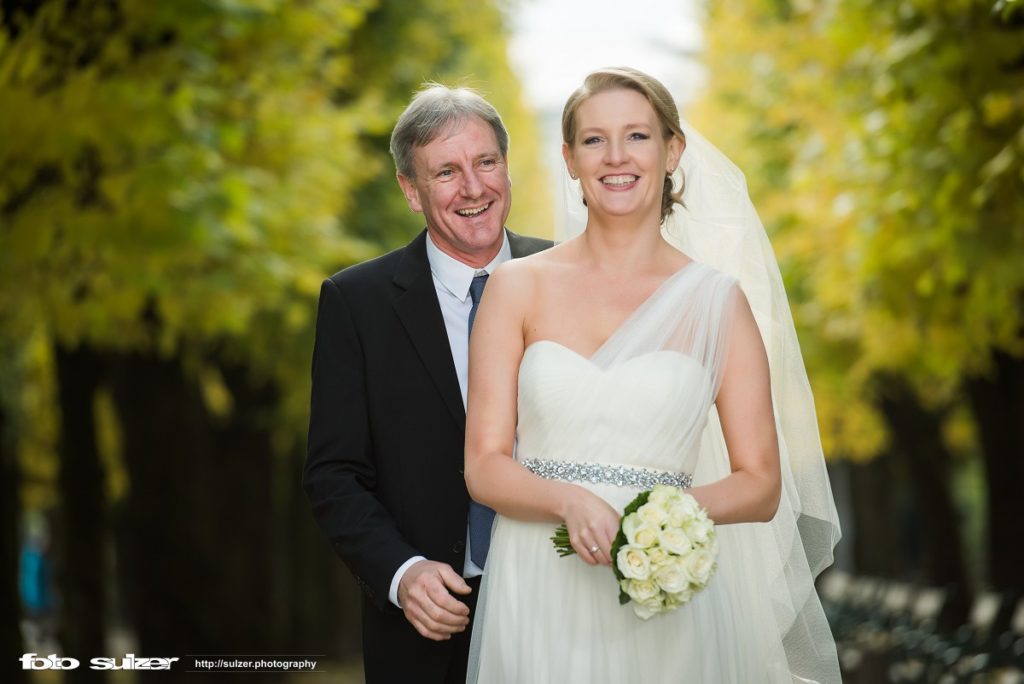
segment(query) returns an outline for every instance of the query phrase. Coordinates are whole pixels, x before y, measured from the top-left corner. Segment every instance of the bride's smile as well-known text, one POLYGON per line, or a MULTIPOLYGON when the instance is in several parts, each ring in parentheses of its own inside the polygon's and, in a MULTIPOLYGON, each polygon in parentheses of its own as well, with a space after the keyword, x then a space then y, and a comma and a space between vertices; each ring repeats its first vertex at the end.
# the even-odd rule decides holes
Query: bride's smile
POLYGON ((681 140, 663 130, 656 113, 644 96, 634 90, 616 89, 594 95, 581 104, 577 114, 578 128, 571 144, 564 145, 563 152, 572 174, 580 179, 592 222, 605 222, 614 217, 631 216, 631 222, 638 220, 658 222, 665 174, 676 167, 682 149, 681 140))

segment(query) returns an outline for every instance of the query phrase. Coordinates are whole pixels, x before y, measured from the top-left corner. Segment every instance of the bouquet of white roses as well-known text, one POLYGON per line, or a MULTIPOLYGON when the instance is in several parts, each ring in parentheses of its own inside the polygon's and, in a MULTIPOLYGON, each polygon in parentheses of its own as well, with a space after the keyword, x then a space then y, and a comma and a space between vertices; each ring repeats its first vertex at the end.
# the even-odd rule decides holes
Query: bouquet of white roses
MULTIPOLYGON (((666 485, 657 485, 652 489, 641 493, 625 508, 611 552, 614 559, 613 570, 620 586, 619 600, 622 605, 632 601, 635 614, 645 620, 658 613, 675 609, 689 601, 695 594, 706 586, 715 569, 718 550, 714 524, 692 496, 680 489, 666 485)), ((569 541, 567 529, 563 523, 551 539, 560 556, 575 554, 569 541)))

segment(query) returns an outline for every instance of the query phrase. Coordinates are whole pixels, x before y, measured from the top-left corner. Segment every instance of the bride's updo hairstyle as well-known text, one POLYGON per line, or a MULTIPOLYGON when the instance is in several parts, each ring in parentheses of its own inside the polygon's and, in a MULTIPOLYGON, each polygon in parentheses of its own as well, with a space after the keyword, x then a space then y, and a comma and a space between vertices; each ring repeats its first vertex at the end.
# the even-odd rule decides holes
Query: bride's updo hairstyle
MULTIPOLYGON (((567 99, 562 116, 562 139, 570 148, 574 147, 577 128, 577 113, 581 104, 592 96, 608 91, 626 89, 638 92, 649 101, 661 124, 665 141, 675 135, 685 142, 685 136, 680 124, 678 110, 671 95, 662 83, 641 71, 627 67, 610 67, 591 72, 585 79, 584 83, 567 99)), ((665 173, 660 219, 662 223, 672 213, 675 203, 681 203, 686 180, 681 180, 679 191, 673 192, 672 174, 665 173)))

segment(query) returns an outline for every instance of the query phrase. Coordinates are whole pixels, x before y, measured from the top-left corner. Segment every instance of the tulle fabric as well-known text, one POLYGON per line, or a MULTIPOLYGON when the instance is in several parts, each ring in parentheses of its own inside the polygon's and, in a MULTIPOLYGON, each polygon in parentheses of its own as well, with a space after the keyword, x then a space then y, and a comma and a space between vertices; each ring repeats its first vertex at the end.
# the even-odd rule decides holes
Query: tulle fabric
MULTIPOLYGON (((695 486, 716 481, 730 473, 728 454, 713 401, 720 383, 738 287, 749 300, 769 356, 783 483, 780 508, 772 522, 720 526, 718 571, 707 588, 681 609, 642 622, 628 606, 619 606, 611 569, 556 556, 549 541, 554 525, 497 518, 474 626, 468 682, 713 682, 718 683, 841 682, 835 646, 813 584, 818 573, 830 564, 840 533, 819 440, 811 393, 776 261, 738 169, 694 130, 684 125, 688 142, 682 165, 687 180, 686 209, 678 208, 663 230, 667 239, 698 261, 668 279, 589 360, 555 342, 539 341, 527 348, 520 369, 516 458, 587 461, 692 473, 695 486)), ((621 511, 639 490, 602 484, 586 486, 621 511)))
MULTIPOLYGON (((678 173, 686 179, 685 208, 677 208, 662 229, 667 240, 694 258, 736 278, 754 313, 768 357, 783 479, 783 491, 778 513, 769 524, 748 526, 749 543, 764 564, 769 599, 778 631, 782 634, 787 664, 796 682, 841 682, 833 638, 814 588, 814 579, 833 562, 833 550, 842 535, 821 447, 813 398, 779 268, 765 230, 749 197, 743 173, 696 130, 683 121, 687 144, 678 173)), ((712 419, 704 435, 701 464, 728 462, 720 427, 712 419)))

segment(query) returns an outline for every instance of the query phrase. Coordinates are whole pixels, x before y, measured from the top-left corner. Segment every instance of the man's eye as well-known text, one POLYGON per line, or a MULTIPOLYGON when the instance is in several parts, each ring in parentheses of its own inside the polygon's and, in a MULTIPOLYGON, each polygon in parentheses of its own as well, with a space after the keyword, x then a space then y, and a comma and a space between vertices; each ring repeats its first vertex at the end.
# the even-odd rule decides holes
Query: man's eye
POLYGON ((484 166, 488 166, 488 167, 496 165, 496 160, 494 159, 485 159, 480 163, 484 166))
POLYGON ((445 178, 453 176, 453 171, 450 169, 443 169, 437 173, 438 177, 445 178))

